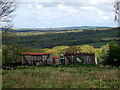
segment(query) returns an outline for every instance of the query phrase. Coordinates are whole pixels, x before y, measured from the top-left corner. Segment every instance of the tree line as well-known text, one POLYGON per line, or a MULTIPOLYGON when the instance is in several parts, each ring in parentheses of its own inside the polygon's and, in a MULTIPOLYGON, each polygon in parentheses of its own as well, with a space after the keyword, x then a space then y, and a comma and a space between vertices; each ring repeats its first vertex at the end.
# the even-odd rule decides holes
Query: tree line
POLYGON ((116 66, 120 66, 120 60, 119 62, 120 56, 119 57, 120 50, 120 46, 115 42, 113 42, 110 44, 103 45, 101 48, 95 48, 92 46, 87 45, 77 46, 56 46, 50 49, 50 48, 41 49, 37 49, 25 47, 22 46, 17 44, 15 45, 8 45, 10 46, 3 45, 2 49, 3 51, 1 52, 3 52, 2 56, 3 62, 2 61, 3 65, 8 65, 12 64, 21 63, 21 53, 24 52, 52 52, 53 54, 53 56, 59 56, 64 53, 67 52, 74 53, 72 52, 77 53, 83 52, 86 53, 95 53, 96 58, 97 56, 98 62, 99 64, 106 65, 116 66))

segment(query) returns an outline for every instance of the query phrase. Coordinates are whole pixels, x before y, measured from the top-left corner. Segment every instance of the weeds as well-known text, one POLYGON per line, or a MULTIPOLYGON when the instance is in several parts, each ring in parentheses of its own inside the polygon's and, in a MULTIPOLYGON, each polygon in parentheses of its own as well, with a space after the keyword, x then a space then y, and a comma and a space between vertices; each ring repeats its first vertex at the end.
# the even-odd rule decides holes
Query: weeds
POLYGON ((3 88, 117 88, 119 87, 118 80, 118 69, 114 67, 115 68, 109 67, 110 68, 104 67, 95 66, 89 65, 83 65, 79 66, 67 66, 49 67, 51 66, 43 67, 34 67, 36 66, 20 67, 16 69, 18 70, 10 70, 12 71, 7 70, 3 70, 3 88))

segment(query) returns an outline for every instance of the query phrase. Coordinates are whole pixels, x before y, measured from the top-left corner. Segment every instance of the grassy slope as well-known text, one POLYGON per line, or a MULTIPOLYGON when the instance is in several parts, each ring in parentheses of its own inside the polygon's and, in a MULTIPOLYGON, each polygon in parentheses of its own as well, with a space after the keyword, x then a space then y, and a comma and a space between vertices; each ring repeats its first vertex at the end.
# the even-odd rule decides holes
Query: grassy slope
POLYGON ((118 69, 116 68, 106 67, 94 66, 86 65, 82 65, 80 66, 76 66, 78 67, 72 66, 63 66, 55 67, 35 67, 33 66, 19 69, 11 71, 3 71, 3 88, 118 88, 118 69))

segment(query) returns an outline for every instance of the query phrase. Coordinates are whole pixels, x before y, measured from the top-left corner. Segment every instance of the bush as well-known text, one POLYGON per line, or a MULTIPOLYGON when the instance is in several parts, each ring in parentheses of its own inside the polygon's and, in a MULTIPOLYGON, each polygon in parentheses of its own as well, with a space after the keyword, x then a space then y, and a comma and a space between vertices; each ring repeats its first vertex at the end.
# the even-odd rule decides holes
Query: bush
POLYGON ((105 63, 112 66, 120 66, 120 54, 119 56, 120 52, 120 46, 118 44, 115 43, 111 44, 109 46, 108 57, 108 61, 107 59, 105 63))
POLYGON ((107 44, 103 46, 99 49, 96 49, 96 55, 99 61, 99 64, 104 64, 107 59, 108 59, 108 55, 109 45, 107 44))

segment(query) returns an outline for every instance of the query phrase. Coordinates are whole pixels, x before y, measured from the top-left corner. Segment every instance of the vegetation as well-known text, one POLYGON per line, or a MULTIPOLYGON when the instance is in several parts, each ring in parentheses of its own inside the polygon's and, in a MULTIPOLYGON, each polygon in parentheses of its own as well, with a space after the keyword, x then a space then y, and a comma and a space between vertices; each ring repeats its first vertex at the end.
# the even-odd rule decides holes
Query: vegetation
POLYGON ((83 52, 87 52, 91 53, 91 52, 95 53, 96 56, 99 62, 99 66, 97 65, 88 65, 78 64, 66 66, 48 66, 44 67, 38 66, 40 67, 34 66, 25 66, 27 67, 18 66, 16 69, 18 70, 3 70, 2 74, 3 78, 3 88, 119 88, 120 85, 118 81, 118 70, 120 65, 119 60, 120 56, 116 53, 120 53, 120 48, 118 44, 114 43, 110 44, 111 40, 119 40, 119 38, 114 38, 118 36, 117 34, 118 30, 118 29, 113 28, 115 29, 99 30, 87 30, 80 32, 68 32, 62 33, 56 32, 58 33, 49 32, 42 34, 32 35, 24 36, 26 35, 21 36, 16 34, 17 33, 7 35, 7 38, 5 35, 3 38, 3 44, 1 52, 2 50, 3 56, 2 54, 3 60, 3 65, 6 65, 15 64, 21 61, 20 56, 21 52, 52 52, 54 56, 58 56, 62 53, 69 52, 77 52, 75 53, 83 52), (98 43, 101 43, 98 48, 98 43), (118 67, 113 67, 113 66, 117 66, 118 67), (91 46, 88 44, 92 44, 91 46))
POLYGON ((24 47, 39 48, 39 49, 42 48, 51 48, 57 46, 68 46, 85 45, 91 45, 95 47, 101 47, 101 46, 106 44, 110 42, 110 41, 114 39, 115 40, 119 40, 119 38, 115 38, 119 36, 118 35, 119 30, 116 28, 108 28, 110 29, 101 30, 103 29, 92 30, 92 29, 80 31, 79 30, 67 32, 65 30, 63 34, 63 31, 57 32, 36 32, 36 35, 35 32, 30 32, 31 33, 30 35, 25 36, 23 32, 23 36, 17 35, 13 37, 14 36, 8 36, 10 37, 6 40, 3 36, 3 43, 4 45, 9 44, 20 44, 24 46, 24 47), (33 35, 31 35, 31 34, 33 33, 33 35), (44 34, 39 34, 42 33, 44 34))
MULTIPOLYGON (((10 29, 12 26, 11 20, 8 19, 12 17, 12 13, 16 8, 16 4, 14 0, 11 2, 6 2, 0 1, 1 12, 0 13, 0 18, 1 22, 6 22, 6 24, 1 27, 0 32, 4 34, 2 35, 3 43, 2 50, 0 47, 0 53, 2 53, 2 55, 0 55, 0 59, 3 58, 2 65, 5 67, 9 68, 10 65, 17 65, 16 69, 6 70, 2 70, 3 72, 2 73, 0 69, 0 84, 1 82, 1 75, 3 78, 3 88, 119 88, 120 85, 118 81, 119 69, 118 71, 120 64, 120 56, 118 55, 120 52, 120 47, 118 44, 114 43, 109 43, 113 40, 119 41, 120 39, 118 36, 119 31, 118 28, 114 28, 89 27, 84 26, 82 27, 76 27, 56 28, 56 30, 52 29, 37 30, 39 29, 33 30, 29 30, 31 29, 26 30, 14 29, 10 29), (68 52, 77 52, 75 53, 84 52, 95 53, 95 54, 99 61, 99 66, 97 65, 85 65, 78 63, 73 65, 65 66, 48 66, 44 67, 30 66, 18 66, 17 63, 21 62, 21 53, 24 52, 28 52, 26 51, 35 52, 52 52, 54 56, 58 56, 63 53, 68 52), (113 66, 117 66, 118 67, 113 67, 113 66)), ((118 10, 116 8, 115 13, 115 22, 117 19, 117 12, 118 10)), ((1 88, 1 84, 0 85, 1 88)))
POLYGON ((7 65, 5 64, 16 63, 21 62, 21 58, 20 56, 22 52, 52 52, 52 56, 59 56, 64 53, 68 52, 73 53, 73 52, 76 53, 84 52, 87 53, 95 53, 96 58, 98 59, 98 63, 100 64, 107 65, 118 66, 118 67, 120 66, 119 61, 119 57, 120 59, 119 54, 120 48, 117 44, 113 43, 115 44, 109 44, 111 45, 107 44, 105 45, 100 48, 95 48, 92 46, 87 45, 77 46, 56 46, 50 49, 49 48, 41 49, 35 49, 23 47, 19 45, 13 45, 5 46, 4 44, 3 49, 3 66, 4 64, 7 65))
POLYGON ((118 44, 114 43, 109 45, 108 55, 108 59, 106 60, 105 61, 106 64, 114 66, 120 66, 120 54, 119 56, 120 52, 120 46, 118 44))
POLYGON ((24 51, 28 51, 31 49, 27 48, 23 48, 21 45, 15 44, 17 45, 3 45, 2 48, 2 64, 5 65, 10 65, 16 63, 20 63, 21 61, 21 53, 24 51))
MULTIPOLYGON (((113 37, 117 37, 118 36, 117 31, 118 33, 118 29, 113 28, 111 29, 103 29, 87 30, 80 32, 55 33, 50 32, 48 33, 39 35, 19 36, 15 33, 11 34, 10 33, 6 35, 3 36, 3 44, 4 44, 2 48, 3 48, 3 64, 11 63, 15 63, 21 61, 20 58, 20 54, 23 52, 28 52, 26 51, 35 52, 52 52, 53 54, 53 56, 60 56, 60 54, 62 54, 66 52, 74 52, 78 53, 80 52, 95 53, 96 56, 100 64, 105 64, 112 65, 107 62, 113 63, 112 61, 117 59, 117 63, 119 64, 114 66, 118 66, 120 65, 118 62, 119 55, 116 57, 117 54, 116 53, 117 51, 119 54, 119 46, 116 47, 117 44, 112 45, 111 47, 111 44, 109 49, 109 47, 110 41, 113 40, 113 37), (77 44, 72 44, 70 43, 74 41, 75 42, 78 42, 78 46, 77 44), (90 47, 89 43, 90 44, 89 42, 92 41, 92 39, 94 43, 91 43, 92 44, 90 47), (83 43, 89 44, 87 45, 82 45, 82 41, 80 40, 83 40, 83 43), (95 48, 97 47, 97 42, 100 46, 99 48, 95 48), (105 42, 101 41, 104 39, 102 38, 106 38, 103 40, 106 40, 105 42), (107 44, 105 45, 99 44, 101 43, 107 44), (94 44, 95 46, 96 47, 91 46, 94 44), (107 40, 106 39, 107 36, 107 40), (98 39, 98 43, 97 41, 98 39), (109 40, 109 44, 108 42, 109 40), (113 54, 114 52, 114 56, 113 54), (60 44, 57 44, 58 43, 60 44), (64 45, 61 45, 62 44, 64 45)), ((116 39, 116 41, 120 39, 119 38, 114 38, 114 40, 116 39)))
POLYGON ((49 66, 43 67, 36 67, 32 66, 28 67, 20 67, 16 70, 11 71, 7 70, 4 70, 3 73, 3 88, 117 88, 119 87, 118 78, 118 68, 106 67, 102 67, 94 65, 81 65, 83 64, 75 66, 74 65, 68 66, 50 67, 49 66))

